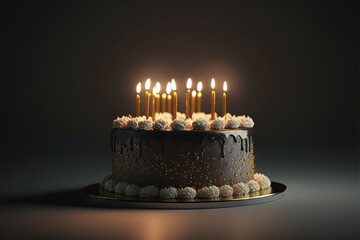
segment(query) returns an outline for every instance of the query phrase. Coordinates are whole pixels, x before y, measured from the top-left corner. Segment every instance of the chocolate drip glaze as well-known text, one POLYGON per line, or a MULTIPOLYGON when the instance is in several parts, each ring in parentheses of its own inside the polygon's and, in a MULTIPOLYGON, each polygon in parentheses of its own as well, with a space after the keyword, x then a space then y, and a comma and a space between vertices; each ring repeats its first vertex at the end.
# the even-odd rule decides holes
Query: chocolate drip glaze
POLYGON ((222 157, 225 157, 224 146, 225 142, 229 137, 233 138, 234 142, 241 141, 241 150, 250 151, 250 143, 249 143, 252 139, 253 130, 247 129, 234 130, 214 131, 210 130, 204 131, 192 131, 188 130, 182 131, 160 131, 138 130, 113 129, 111 135, 110 146, 112 152, 118 152, 123 153, 123 148, 128 148, 132 151, 134 151, 134 138, 136 137, 140 138, 140 143, 145 142, 150 137, 154 137, 160 140, 162 144, 162 150, 164 147, 164 143, 168 137, 172 137, 180 140, 189 141, 193 141, 201 146, 206 138, 213 142, 218 141, 222 149, 222 157), (243 146, 245 141, 245 147, 243 146))
POLYGON ((150 185, 181 187, 189 186, 198 187, 209 185, 216 185, 233 184, 239 182, 246 182, 251 178, 254 171, 254 158, 252 150, 253 133, 253 129, 224 130, 212 131, 214 130, 196 131, 191 130, 179 131, 159 131, 139 130, 113 129, 111 135, 111 141, 110 146, 113 153, 112 170, 113 177, 118 181, 124 181, 138 184, 141 186, 150 185))

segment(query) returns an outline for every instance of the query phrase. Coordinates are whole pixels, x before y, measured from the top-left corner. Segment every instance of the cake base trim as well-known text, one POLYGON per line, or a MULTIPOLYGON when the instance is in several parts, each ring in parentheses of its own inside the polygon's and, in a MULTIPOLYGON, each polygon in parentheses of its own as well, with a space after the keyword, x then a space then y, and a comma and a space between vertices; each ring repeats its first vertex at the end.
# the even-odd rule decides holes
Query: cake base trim
POLYGON ((135 184, 122 182, 116 182, 112 177, 112 175, 105 176, 100 183, 100 188, 111 193, 113 193, 130 197, 151 198, 172 199, 178 198, 181 199, 192 199, 197 198, 208 199, 222 197, 229 197, 235 195, 246 195, 257 192, 261 190, 265 190, 271 187, 271 182, 269 178, 263 174, 259 173, 255 173, 252 179, 245 183, 240 182, 233 185, 223 185, 219 187, 213 185, 207 186, 197 189, 190 187, 179 188, 171 187, 163 188, 161 189, 153 185, 149 185, 142 187, 135 184))
POLYGON ((284 193, 287 187, 284 184, 276 182, 271 182, 271 187, 266 190, 261 190, 255 193, 251 193, 247 196, 234 196, 225 198, 199 199, 201 198, 189 199, 169 199, 151 198, 129 197, 112 193, 100 188, 99 184, 93 184, 84 188, 85 198, 89 204, 99 207, 126 208, 162 209, 207 209, 214 208, 235 207, 252 205, 257 204, 261 204, 278 200, 284 197, 284 193))

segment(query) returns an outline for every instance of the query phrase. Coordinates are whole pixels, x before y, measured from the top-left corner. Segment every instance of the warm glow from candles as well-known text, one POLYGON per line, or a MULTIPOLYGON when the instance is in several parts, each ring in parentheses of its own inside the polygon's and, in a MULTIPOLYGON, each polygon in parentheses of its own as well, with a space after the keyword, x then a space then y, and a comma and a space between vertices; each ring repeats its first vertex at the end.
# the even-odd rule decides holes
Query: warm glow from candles
POLYGON ((223 91, 222 102, 222 112, 223 116, 225 116, 227 112, 227 98, 226 94, 227 88, 227 83, 228 82, 224 81, 223 88, 224 93, 223 91))
POLYGON ((166 88, 166 93, 169 94, 171 93, 171 84, 172 83, 168 82, 166 88))
POLYGON ((171 89, 174 91, 176 91, 176 84, 174 79, 172 79, 171 84, 171 89))
POLYGON ((197 87, 197 92, 198 90, 197 97, 197 112, 201 112, 201 103, 202 93, 201 93, 203 85, 202 82, 198 82, 197 87))
POLYGON ((186 87, 187 87, 185 102, 185 109, 186 119, 188 119, 189 118, 191 114, 190 111, 190 89, 192 85, 192 81, 190 77, 187 81, 186 87))
POLYGON ((140 115, 140 96, 139 94, 141 90, 141 83, 138 83, 136 89, 137 94, 136 95, 136 117, 139 117, 140 115))
POLYGON ((216 102, 215 97, 215 90, 214 92, 215 86, 215 80, 214 77, 211 81, 211 86, 212 90, 211 95, 211 120, 214 120, 215 118, 215 106, 216 102))
POLYGON ((197 91, 199 92, 203 91, 202 90, 203 85, 202 82, 198 82, 197 87, 197 91))
POLYGON ((156 82, 155 86, 156 88, 157 93, 159 93, 161 90, 161 86, 159 82, 156 82))
POLYGON ((139 82, 136 87, 136 92, 139 94, 141 91, 141 83, 139 82))
POLYGON ((195 97, 196 95, 196 91, 194 89, 192 92, 192 97, 195 97))
POLYGON ((190 77, 187 81, 186 88, 189 89, 192 87, 192 81, 190 77))
POLYGON ((172 84, 173 96, 173 100, 172 104, 173 102, 172 111, 172 118, 175 120, 177 116, 177 110, 178 104, 177 100, 176 84, 174 79, 172 79, 171 86, 172 84))
POLYGON ((149 78, 148 78, 145 83, 145 90, 149 90, 150 88, 151 82, 149 78))
POLYGON ((145 83, 145 111, 146 119, 150 118, 149 117, 150 109, 150 95, 151 95, 148 90, 150 89, 151 82, 149 78, 148 78, 145 83))
POLYGON ((196 92, 194 89, 192 92, 192 96, 191 109, 190 116, 192 116, 192 115, 195 111, 196 97, 196 92))

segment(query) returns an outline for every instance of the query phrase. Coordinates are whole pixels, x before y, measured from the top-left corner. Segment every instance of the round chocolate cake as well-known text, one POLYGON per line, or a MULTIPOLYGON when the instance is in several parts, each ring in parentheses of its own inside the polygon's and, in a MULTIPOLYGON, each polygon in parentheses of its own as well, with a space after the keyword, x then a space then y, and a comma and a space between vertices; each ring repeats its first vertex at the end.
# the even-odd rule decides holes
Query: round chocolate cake
POLYGON ((212 185, 220 186, 225 185, 231 185, 241 182, 247 182, 254 177, 253 129, 219 130, 212 130, 196 131, 192 130, 176 131, 168 130, 158 131, 118 129, 114 128, 111 134, 112 166, 112 175, 114 180, 120 182, 130 182, 140 186, 153 185, 160 187, 174 187, 179 188, 190 187, 199 188, 212 185))
POLYGON ((193 114, 192 118, 186 118, 179 112, 175 121, 165 113, 155 115, 155 121, 144 116, 140 117, 126 117, 118 118, 113 121, 113 128, 111 134, 112 172, 101 181, 100 186, 107 191, 131 197, 172 199, 177 198, 191 199, 198 198, 230 197, 234 195, 244 195, 264 189, 268 189, 272 183, 265 175, 255 173, 254 139, 253 122, 251 117, 227 115, 213 119, 208 115, 201 113, 193 114))

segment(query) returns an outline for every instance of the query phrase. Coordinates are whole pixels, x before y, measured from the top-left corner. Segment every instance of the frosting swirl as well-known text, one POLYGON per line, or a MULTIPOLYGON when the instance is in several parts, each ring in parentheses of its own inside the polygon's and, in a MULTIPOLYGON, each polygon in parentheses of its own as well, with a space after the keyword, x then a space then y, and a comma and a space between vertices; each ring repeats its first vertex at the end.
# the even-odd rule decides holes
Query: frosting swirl
POLYGON ((127 186, 125 192, 127 196, 138 196, 139 194, 140 188, 141 187, 135 184, 130 184, 128 185, 127 186))
POLYGON ((112 179, 111 179, 107 181, 106 182, 104 186, 105 190, 110 192, 114 192, 114 188, 116 184, 116 182, 112 179))
POLYGON ((186 187, 184 188, 180 188, 178 191, 178 198, 187 199, 191 199, 196 197, 196 190, 194 188, 190 187, 186 187))
POLYGON ((242 182, 235 184, 232 186, 234 191, 234 194, 243 195, 248 194, 250 190, 248 185, 242 182))
POLYGON ((186 128, 191 128, 192 126, 193 120, 189 118, 185 120, 186 124, 186 128))
POLYGON ((194 121, 193 120, 192 126, 193 130, 205 130, 208 126, 208 121, 204 119, 199 118, 197 119, 194 121))
POLYGON ((139 129, 145 130, 149 130, 152 126, 152 121, 150 120, 146 120, 144 121, 139 121, 138 125, 139 129))
POLYGON ((226 121, 232 119, 233 117, 230 113, 226 113, 225 116, 223 116, 226 121))
POLYGON ((116 184, 114 190, 116 194, 125 195, 126 193, 126 188, 128 184, 125 182, 118 182, 120 183, 116 184))
POLYGON ((224 128, 225 124, 225 122, 223 118, 220 117, 215 119, 210 123, 210 128, 213 129, 217 130, 222 129, 224 128))
POLYGON ((240 122, 240 127, 248 128, 252 128, 254 126, 254 122, 253 119, 248 116, 246 118, 243 114, 243 116, 238 116, 237 118, 240 122))
POLYGON ((271 182, 269 178, 263 174, 259 173, 255 173, 254 175, 254 179, 259 185, 261 190, 269 188, 271 186, 271 182))
POLYGON ((219 188, 221 198, 222 197, 228 197, 232 196, 234 191, 232 187, 228 185, 224 185, 219 188))
POLYGON ((115 120, 114 118, 112 126, 114 128, 126 128, 128 120, 129 120, 129 117, 125 116, 120 117, 122 118, 117 117, 115 120))
POLYGON ((179 119, 175 119, 171 124, 171 126, 172 130, 176 131, 180 131, 185 129, 186 128, 186 124, 185 120, 179 119))
POLYGON ((198 189, 198 194, 199 198, 211 198, 218 197, 220 193, 219 190, 219 188, 215 186, 211 186, 207 187, 204 187, 199 190, 198 189))
POLYGON ((209 121, 211 117, 211 114, 206 114, 203 112, 197 112, 192 114, 192 119, 195 120, 199 119, 203 119, 207 121, 209 121))
POLYGON ((109 192, 114 192, 117 194, 129 196, 139 196, 142 198, 152 198, 159 197, 165 199, 172 199, 176 198, 187 199, 192 199, 196 197, 203 198, 226 197, 230 197, 234 194, 239 195, 246 195, 250 193, 251 197, 257 196, 266 193, 266 191, 271 191, 271 181, 266 175, 259 173, 255 173, 252 179, 245 183, 241 182, 233 185, 222 185, 220 188, 216 186, 203 187, 197 191, 193 187, 188 187, 177 189, 173 187, 163 188, 159 191, 159 186, 149 185, 142 188, 135 184, 131 184, 124 182, 118 182, 112 178, 112 175, 108 175, 103 178, 100 183, 100 187, 109 192))
POLYGON ((169 199, 173 199, 177 197, 177 189, 173 187, 168 187, 170 188, 164 188, 160 190, 160 198, 169 199))
POLYGON ((105 184, 108 180, 112 179, 112 175, 110 174, 108 175, 105 176, 105 178, 104 176, 100 182, 100 187, 104 189, 105 188, 105 184))
POLYGON ((153 125, 153 129, 156 130, 161 130, 165 129, 165 128, 167 124, 165 120, 163 119, 158 119, 158 121, 157 119, 153 125))
POLYGON ((138 123, 137 119, 131 118, 133 119, 131 119, 127 122, 127 126, 128 128, 133 130, 137 128, 138 124, 138 123))
POLYGON ((148 185, 150 186, 146 186, 140 189, 139 196, 140 194, 140 198, 152 198, 157 196, 159 192, 159 188, 153 185, 148 185))
POLYGON ((240 121, 236 119, 231 119, 227 120, 225 127, 225 128, 230 129, 234 129, 239 128, 240 124, 240 121))
POLYGON ((247 184, 250 190, 250 192, 255 192, 260 190, 260 187, 258 183, 254 180, 250 180, 245 184, 247 184))
POLYGON ((219 130, 224 128, 229 129, 236 129, 240 127, 245 128, 251 128, 255 125, 253 119, 248 116, 237 116, 226 113, 226 115, 222 117, 216 117, 216 119, 212 121, 210 120, 211 116, 210 114, 206 114, 202 112, 193 113, 191 118, 186 119, 185 114, 178 112, 177 115, 176 120, 172 121, 172 114, 165 112, 163 113, 156 113, 155 119, 149 118, 147 120, 145 116, 134 117, 128 116, 117 117, 117 118, 113 120, 113 128, 127 128, 133 130, 137 129, 146 130, 161 130, 170 128, 175 131, 185 130, 186 128, 196 130, 204 130, 209 127, 215 130, 219 130))

